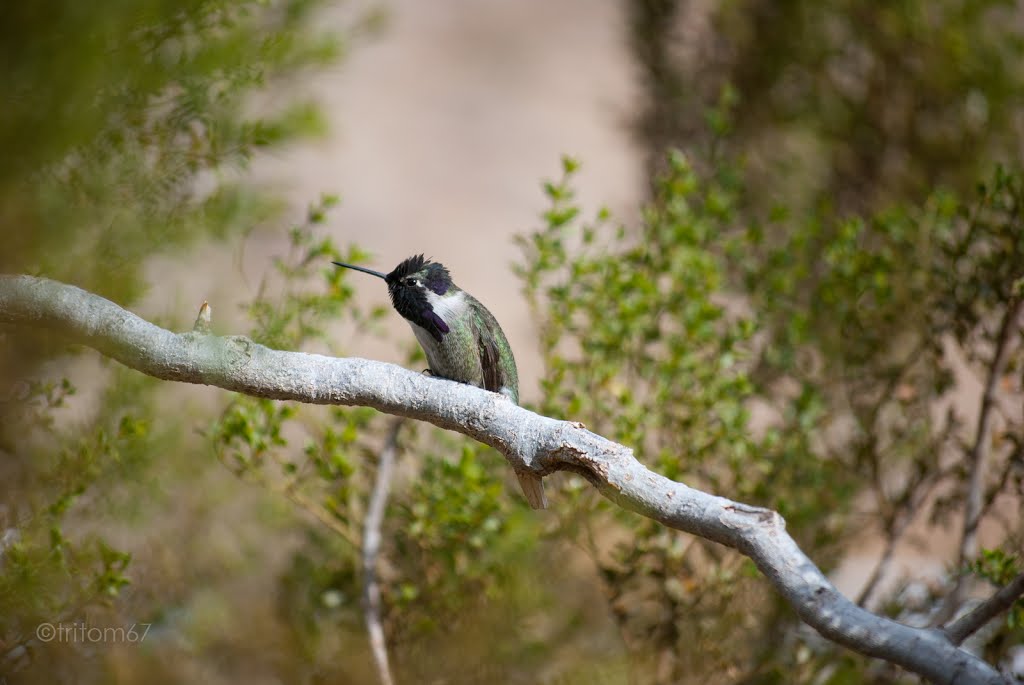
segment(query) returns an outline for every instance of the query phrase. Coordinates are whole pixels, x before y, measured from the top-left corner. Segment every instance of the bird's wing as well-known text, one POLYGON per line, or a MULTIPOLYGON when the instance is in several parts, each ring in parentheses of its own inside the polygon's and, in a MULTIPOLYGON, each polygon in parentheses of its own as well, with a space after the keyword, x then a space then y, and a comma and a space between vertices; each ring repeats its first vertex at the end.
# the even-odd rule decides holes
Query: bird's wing
POLYGON ((502 388, 502 377, 499 351, 494 338, 477 330, 477 339, 483 375, 484 388, 493 392, 500 392, 502 388))
POLYGON ((499 325, 491 313, 478 301, 466 294, 476 315, 473 319, 473 332, 477 343, 481 364, 483 383, 484 388, 491 391, 505 394, 518 405, 518 377, 512 351, 499 325), (502 365, 503 358, 507 362, 502 365))

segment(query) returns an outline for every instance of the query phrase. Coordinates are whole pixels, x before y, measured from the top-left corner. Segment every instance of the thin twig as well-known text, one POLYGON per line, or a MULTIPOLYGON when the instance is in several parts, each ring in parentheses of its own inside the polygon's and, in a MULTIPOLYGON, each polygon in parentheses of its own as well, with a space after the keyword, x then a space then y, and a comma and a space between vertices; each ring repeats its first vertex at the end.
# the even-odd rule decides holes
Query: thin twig
MULTIPOLYGON (((922 470, 906 487, 904 496, 896 503, 896 510, 888 520, 886 545, 873 571, 855 601, 858 606, 866 607, 869 600, 891 566, 897 546, 934 489, 950 474, 951 470, 933 471, 922 470)), ((951 422, 947 421, 945 428, 935 442, 927 448, 931 451, 938 451, 942 443, 946 440, 951 429, 951 422)), ((918 455, 916 462, 921 464, 921 459, 918 455)), ((877 458, 877 454, 873 452, 873 457, 877 458)))
POLYGON ((952 643, 956 645, 962 644, 964 640, 985 625, 994 618, 1011 607, 1024 593, 1024 573, 1021 573, 1012 581, 974 609, 950 625, 943 629, 952 643))
POLYGON ((914 520, 920 508, 934 488, 943 480, 945 474, 938 474, 935 478, 923 480, 915 485, 911 500, 902 511, 897 512, 889 531, 885 548, 868 581, 863 588, 855 601, 858 606, 865 607, 880 582, 887 572, 892 562, 896 546, 903 538, 904 534, 914 520))
MULTIPOLYGON (((975 440, 970 453, 971 472, 958 563, 960 570, 978 555, 977 535, 984 504, 991 438, 993 411, 996 404, 998 383, 1004 372, 1017 328, 1017 322, 1024 307, 1024 298, 1018 298, 1010 302, 1000 326, 993 358, 984 389, 975 440)), ((961 571, 954 587, 935 616, 934 623, 940 625, 951 619, 965 598, 967 575, 961 571)))
POLYGON ((981 518, 985 518, 991 511, 996 501, 1006 486, 1009 481, 1010 475, 1014 468, 1016 461, 1020 459, 1024 453, 1024 443, 1020 443, 1005 461, 1003 468, 999 476, 995 481, 996 485, 986 493, 981 512, 981 518))
POLYGON ((1019 299, 1011 303, 1003 319, 998 336, 996 350, 984 391, 976 438, 971 455, 972 470, 968 494, 963 536, 960 549, 960 559, 961 565, 977 556, 977 532, 984 503, 985 483, 988 467, 989 448, 991 441, 992 411, 995 407, 998 383, 1004 372, 1013 339, 1024 303, 1024 299, 1019 299))
POLYGON ((329 509, 307 496, 297 488, 297 484, 292 484, 282 487, 276 485, 267 479, 263 479, 262 484, 270 489, 283 495, 301 508, 305 510, 355 548, 358 544, 354 535, 329 509))
POLYGON ((362 548, 364 617, 379 679, 382 685, 392 685, 393 681, 390 669, 386 643, 381 620, 381 595, 376 570, 376 565, 380 547, 382 526, 397 453, 397 439, 404 419, 397 418, 392 421, 385 445, 381 452, 364 522, 362 548))

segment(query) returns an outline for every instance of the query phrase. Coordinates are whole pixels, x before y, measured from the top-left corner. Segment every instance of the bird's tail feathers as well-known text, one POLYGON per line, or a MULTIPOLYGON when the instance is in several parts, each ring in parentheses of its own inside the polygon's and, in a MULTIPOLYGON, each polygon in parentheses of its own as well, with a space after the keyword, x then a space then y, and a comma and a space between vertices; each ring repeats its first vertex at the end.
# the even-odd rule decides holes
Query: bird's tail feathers
POLYGON ((515 473, 525 496, 532 509, 546 509, 548 505, 543 483, 542 478, 532 473, 517 471, 515 473))

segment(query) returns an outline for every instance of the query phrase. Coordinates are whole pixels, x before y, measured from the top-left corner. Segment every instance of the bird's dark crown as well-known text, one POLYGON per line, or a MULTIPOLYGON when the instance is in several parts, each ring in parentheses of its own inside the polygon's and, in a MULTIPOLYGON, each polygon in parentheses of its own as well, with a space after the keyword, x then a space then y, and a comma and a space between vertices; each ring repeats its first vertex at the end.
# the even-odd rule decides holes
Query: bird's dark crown
POLYGON ((403 261, 385 277, 390 291, 404 287, 414 287, 414 281, 419 281, 421 285, 439 295, 445 295, 454 284, 447 268, 443 265, 425 258, 423 254, 410 257, 403 261))

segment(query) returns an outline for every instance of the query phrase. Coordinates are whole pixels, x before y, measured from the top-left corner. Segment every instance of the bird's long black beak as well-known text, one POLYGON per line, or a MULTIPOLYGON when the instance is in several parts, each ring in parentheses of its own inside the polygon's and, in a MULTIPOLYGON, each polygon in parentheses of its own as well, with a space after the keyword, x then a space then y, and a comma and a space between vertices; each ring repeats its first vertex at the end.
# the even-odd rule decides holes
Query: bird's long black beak
POLYGON ((359 266, 338 262, 332 262, 332 264, 366 273, 386 280, 386 274, 374 270, 359 266))

